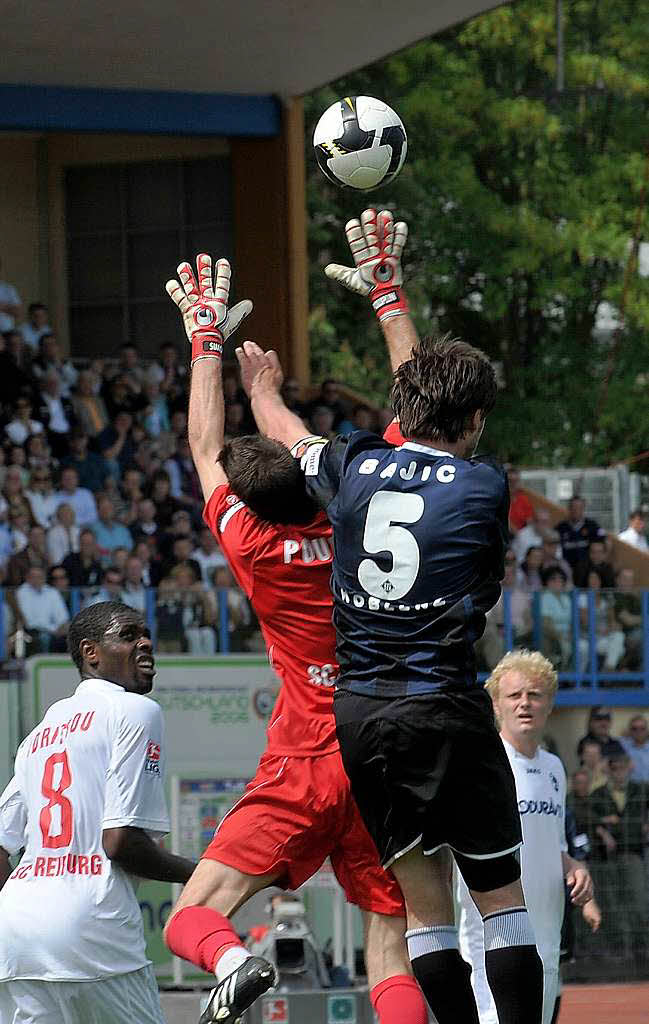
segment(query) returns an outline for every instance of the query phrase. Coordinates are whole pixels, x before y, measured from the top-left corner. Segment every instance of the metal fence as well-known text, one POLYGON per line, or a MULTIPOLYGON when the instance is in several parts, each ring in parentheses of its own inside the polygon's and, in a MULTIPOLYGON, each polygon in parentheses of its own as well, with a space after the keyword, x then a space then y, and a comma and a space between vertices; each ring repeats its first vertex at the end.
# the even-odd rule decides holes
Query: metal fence
POLYGON ((514 588, 503 590, 498 623, 495 627, 497 634, 491 661, 486 660, 485 639, 494 634, 494 617, 489 614, 485 634, 477 646, 480 679, 485 679, 498 658, 515 647, 526 647, 541 651, 556 665, 559 679, 558 705, 589 705, 601 703, 627 705, 649 702, 649 590, 617 591, 572 590, 564 595, 569 608, 567 620, 560 628, 544 614, 543 590, 529 594, 529 621, 523 626, 515 621, 513 603, 518 591, 514 588), (636 622, 631 626, 624 625, 615 618, 616 601, 633 602, 636 622), (607 667, 606 649, 616 647, 617 663, 614 668, 607 667), (604 599, 611 613, 610 625, 602 622, 601 603, 604 599))
MULTIPOLYGON (((500 603, 488 617, 485 635, 476 646, 480 679, 484 679, 504 652, 523 645, 543 652, 556 666, 559 676, 558 705, 587 705, 599 703, 626 705, 649 702, 649 590, 606 591, 572 590, 564 595, 564 621, 558 625, 545 614, 545 590, 527 593, 515 588, 504 589, 500 603), (620 600, 635 609, 634 625, 624 624, 614 617, 620 600), (523 596, 529 610, 524 624, 516 614, 516 604, 523 596)), ((262 648, 255 616, 238 587, 211 590, 212 616, 206 622, 196 594, 166 589, 145 588, 139 594, 139 607, 145 617, 156 647, 167 653, 235 653, 262 648)), ((37 632, 27 630, 28 649, 15 651, 15 592, 0 588, 0 663, 13 654, 26 655, 54 649, 37 632)), ((71 617, 89 602, 104 598, 95 590, 72 588, 61 592, 71 617)), ((120 597, 131 603, 127 594, 120 597)))
MULTIPOLYGON (((46 646, 42 631, 27 629, 28 650, 15 651, 15 632, 17 623, 11 589, 0 587, 0 663, 13 654, 21 657, 54 649, 46 646), (31 648, 28 641, 33 637, 31 648), (37 634, 41 632, 40 643, 37 634)), ((178 606, 186 608, 190 613, 189 619, 196 618, 192 613, 193 606, 182 592, 159 592, 155 587, 143 588, 137 607, 143 614, 152 636, 154 647, 158 647, 164 610, 175 597, 178 606)), ((241 592, 232 588, 220 588, 211 591, 215 601, 215 620, 209 627, 214 633, 214 653, 230 653, 242 649, 231 642, 232 625, 229 598, 232 593, 240 596, 241 592)), ((98 600, 124 600, 130 604, 128 595, 120 594, 102 596, 96 589, 74 587, 61 592, 71 618, 89 603, 98 600)), ((182 638, 186 636, 187 627, 179 615, 176 645, 169 641, 168 652, 181 652, 186 648, 182 638)))

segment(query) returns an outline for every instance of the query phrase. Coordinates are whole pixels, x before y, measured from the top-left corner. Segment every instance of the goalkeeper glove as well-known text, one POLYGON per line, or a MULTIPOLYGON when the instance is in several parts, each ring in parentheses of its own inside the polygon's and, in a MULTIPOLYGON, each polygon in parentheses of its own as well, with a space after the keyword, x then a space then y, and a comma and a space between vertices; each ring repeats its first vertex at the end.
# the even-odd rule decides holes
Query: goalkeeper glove
POLYGON ((409 231, 405 222, 394 223, 392 213, 384 210, 377 214, 375 210, 369 209, 362 213, 360 223, 356 218, 347 223, 345 230, 355 265, 353 269, 332 263, 325 268, 325 274, 348 289, 361 295, 369 297, 380 322, 408 312, 408 304, 402 288, 403 278, 401 263, 401 255, 409 231))
POLYGON ((191 265, 185 261, 176 268, 180 281, 173 279, 166 283, 166 291, 182 313, 186 333, 192 347, 191 366, 200 358, 222 358, 223 343, 237 328, 241 322, 253 309, 251 300, 243 300, 228 310, 231 271, 229 262, 224 258, 216 262, 216 280, 213 285, 212 257, 201 252, 196 258, 198 285, 191 265))

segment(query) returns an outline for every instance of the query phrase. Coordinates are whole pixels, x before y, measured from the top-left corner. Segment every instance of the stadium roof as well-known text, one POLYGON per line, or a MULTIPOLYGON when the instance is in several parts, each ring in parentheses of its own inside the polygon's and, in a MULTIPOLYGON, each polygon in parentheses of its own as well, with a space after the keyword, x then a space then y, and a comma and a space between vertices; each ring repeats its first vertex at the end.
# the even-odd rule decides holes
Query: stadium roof
POLYGON ((179 92, 231 93, 289 96, 299 95, 496 5, 498 0, 347 0, 199 0, 182 5, 176 0, 114 0, 102 4, 72 0, 11 0, 3 16, 1 82, 16 85, 55 85, 82 88, 164 90, 179 92))

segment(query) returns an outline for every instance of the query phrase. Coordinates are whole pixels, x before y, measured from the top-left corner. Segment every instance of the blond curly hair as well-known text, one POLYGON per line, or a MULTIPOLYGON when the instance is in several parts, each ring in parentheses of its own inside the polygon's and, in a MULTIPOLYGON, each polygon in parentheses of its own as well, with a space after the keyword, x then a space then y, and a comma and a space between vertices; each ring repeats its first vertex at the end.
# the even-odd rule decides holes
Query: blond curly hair
POLYGON ((558 685, 557 674, 551 662, 539 652, 525 649, 515 649, 505 654, 492 671, 486 682, 485 687, 493 700, 498 698, 500 682, 505 674, 511 671, 517 671, 529 678, 533 678, 549 695, 553 700, 556 694, 558 685))

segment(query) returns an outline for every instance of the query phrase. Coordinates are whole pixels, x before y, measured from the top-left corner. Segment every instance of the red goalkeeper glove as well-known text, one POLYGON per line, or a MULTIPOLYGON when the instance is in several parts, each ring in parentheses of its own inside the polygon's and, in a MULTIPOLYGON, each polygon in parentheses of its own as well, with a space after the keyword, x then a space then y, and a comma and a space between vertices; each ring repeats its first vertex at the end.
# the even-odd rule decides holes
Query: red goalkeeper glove
POLYGON ((394 223, 392 213, 384 210, 377 214, 375 210, 369 209, 362 213, 360 222, 354 218, 346 224, 345 231, 355 264, 354 269, 331 263, 325 269, 325 274, 348 289, 361 295, 369 297, 379 321, 408 312, 408 304, 402 288, 403 278, 401 263, 401 254, 407 239, 408 229, 405 222, 394 223))
POLYGON ((186 333, 192 347, 191 364, 202 358, 221 358, 224 343, 253 308, 251 300, 243 300, 228 310, 231 271, 229 262, 224 258, 216 262, 216 280, 213 285, 212 257, 201 252, 196 258, 198 285, 190 264, 184 261, 176 268, 181 281, 173 279, 166 283, 166 290, 181 312, 186 333))

